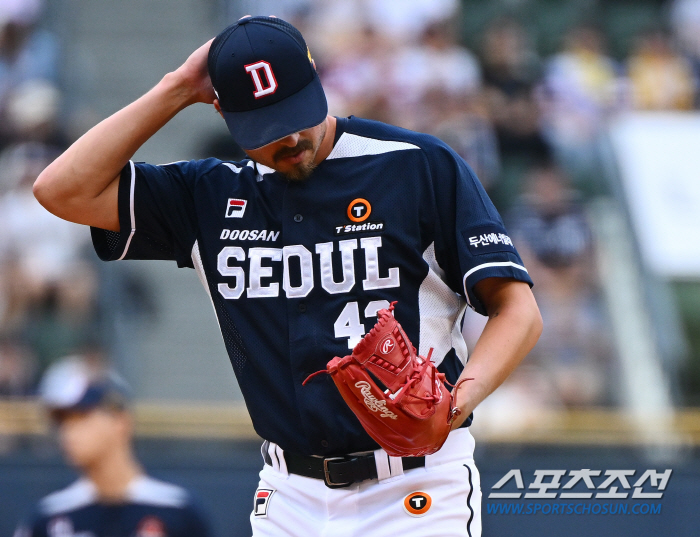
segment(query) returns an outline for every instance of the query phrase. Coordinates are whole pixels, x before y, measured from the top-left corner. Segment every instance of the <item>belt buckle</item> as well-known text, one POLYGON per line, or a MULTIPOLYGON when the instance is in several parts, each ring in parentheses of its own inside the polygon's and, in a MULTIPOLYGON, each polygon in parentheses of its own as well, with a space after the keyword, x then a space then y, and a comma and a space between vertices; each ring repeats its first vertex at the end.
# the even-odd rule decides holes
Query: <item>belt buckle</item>
POLYGON ((329 462, 347 460, 346 457, 331 457, 325 458, 323 460, 324 482, 327 487, 332 489, 337 488, 341 488, 346 487, 354 483, 351 481, 343 483, 334 483, 331 479, 330 473, 328 465, 329 462))

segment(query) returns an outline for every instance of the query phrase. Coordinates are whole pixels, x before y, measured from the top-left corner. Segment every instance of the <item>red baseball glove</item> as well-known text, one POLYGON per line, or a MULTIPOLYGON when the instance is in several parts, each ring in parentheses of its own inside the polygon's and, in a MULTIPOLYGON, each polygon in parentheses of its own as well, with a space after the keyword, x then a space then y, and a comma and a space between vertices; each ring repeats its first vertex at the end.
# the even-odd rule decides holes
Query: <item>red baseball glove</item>
POLYGON ((426 358, 418 355, 402 328, 393 316, 394 302, 388 310, 383 309, 378 312, 378 322, 354 348, 352 354, 343 358, 336 357, 327 364, 327 369, 310 375, 304 382, 321 373, 329 373, 345 401, 358 418, 369 435, 391 456, 422 456, 434 453, 443 445, 450 431, 452 422, 461 412, 454 404, 454 397, 461 381, 455 387, 451 395, 445 384, 445 375, 439 372, 431 360, 432 348, 426 358))

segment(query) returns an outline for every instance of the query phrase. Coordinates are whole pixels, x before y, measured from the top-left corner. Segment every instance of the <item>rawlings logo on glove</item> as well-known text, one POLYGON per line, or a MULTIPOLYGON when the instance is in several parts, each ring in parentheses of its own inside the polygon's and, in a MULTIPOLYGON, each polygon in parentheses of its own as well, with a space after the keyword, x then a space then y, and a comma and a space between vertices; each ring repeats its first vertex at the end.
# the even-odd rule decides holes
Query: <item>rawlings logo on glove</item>
POLYGON ((386 408, 386 400, 377 400, 371 392, 371 387, 368 381, 360 381, 355 383, 355 387, 360 388, 360 392, 364 397, 364 403, 368 409, 374 412, 380 412, 380 417, 387 417, 393 419, 397 419, 398 416, 386 408))
POLYGON ((392 317, 395 301, 389 308, 378 311, 378 323, 354 348, 352 354, 343 358, 336 357, 327 363, 327 369, 311 374, 303 384, 318 374, 326 373, 330 374, 342 397, 358 418, 369 435, 391 456, 421 456, 431 454, 440 449, 449 434, 452 422, 461 412, 454 404, 454 399, 459 386, 465 379, 457 383, 452 393, 448 391, 444 374, 438 372, 436 367, 430 359, 432 348, 427 358, 418 355, 399 323, 392 317))

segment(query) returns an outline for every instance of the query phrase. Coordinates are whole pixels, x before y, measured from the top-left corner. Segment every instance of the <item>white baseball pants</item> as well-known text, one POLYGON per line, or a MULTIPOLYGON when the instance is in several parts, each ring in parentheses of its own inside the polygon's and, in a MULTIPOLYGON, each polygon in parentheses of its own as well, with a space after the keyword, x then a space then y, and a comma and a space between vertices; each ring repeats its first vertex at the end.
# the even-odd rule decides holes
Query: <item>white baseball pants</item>
POLYGON ((467 427, 452 432, 439 452, 426 457, 426 466, 404 472, 399 458, 388 457, 384 449, 375 452, 379 478, 354 484, 346 488, 330 489, 320 480, 287 473, 281 448, 271 443, 269 450, 274 466, 266 465, 260 473, 260 480, 251 515, 253 537, 366 537, 396 535, 404 537, 481 537, 481 494, 479 474, 473 461, 474 441, 467 427))

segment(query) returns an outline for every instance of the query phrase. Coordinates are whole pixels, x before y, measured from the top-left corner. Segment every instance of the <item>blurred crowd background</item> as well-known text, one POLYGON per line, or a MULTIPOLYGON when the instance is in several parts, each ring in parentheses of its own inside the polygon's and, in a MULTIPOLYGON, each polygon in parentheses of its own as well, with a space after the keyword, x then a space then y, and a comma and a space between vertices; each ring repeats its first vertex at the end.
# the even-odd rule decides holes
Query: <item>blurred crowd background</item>
MULTIPOLYGON (((552 409, 614 407, 622 402, 619 355, 603 285, 593 207, 603 198, 625 204, 610 164, 605 141, 610 121, 629 111, 692 111, 700 107, 700 0, 653 1, 453 0, 300 0, 239 1, 209 0, 200 2, 176 2, 193 12, 204 37, 217 33, 226 23, 246 14, 275 14, 294 23, 308 40, 334 115, 358 115, 433 134, 444 140, 473 167, 502 214, 536 284, 534 291, 544 317, 545 330, 539 343, 505 387, 494 396, 491 405, 552 409)), ((115 78, 99 85, 99 73, 123 63, 139 65, 138 52, 100 63, 101 52, 82 49, 67 20, 82 7, 126 19, 136 13, 124 3, 34 0, 0 0, 0 397, 7 399, 33 397, 41 373, 58 357, 80 354, 97 364, 113 361, 133 381, 146 370, 138 333, 127 331, 114 319, 128 317, 131 326, 155 327, 168 312, 139 266, 103 269, 92 251, 88 229, 54 218, 34 201, 30 187, 40 171, 85 130, 110 111, 91 105, 75 87, 83 84, 96 93, 123 92, 129 81, 115 78)), ((669 373, 672 397, 678 406, 700 402, 698 329, 691 282, 679 282, 672 301, 684 353, 669 373)), ((221 126, 199 136, 168 135, 188 145, 177 158, 216 156, 234 159, 242 156, 221 126)), ((464 335, 472 346, 484 321, 470 314, 465 321, 464 335)), ((186 58, 184 54, 165 60, 148 85, 186 58)), ((214 325, 210 310, 194 308, 187 313, 214 325)), ((150 38, 155 45, 166 29, 159 27, 150 38)), ((197 112, 216 121, 213 113, 197 108, 197 112)), ((155 2, 152 10, 167 9, 166 3, 155 2)), ((168 331, 161 331, 166 350, 168 331)))

